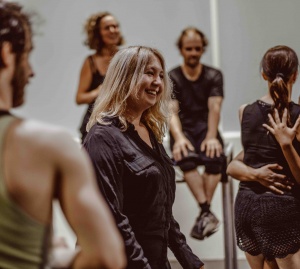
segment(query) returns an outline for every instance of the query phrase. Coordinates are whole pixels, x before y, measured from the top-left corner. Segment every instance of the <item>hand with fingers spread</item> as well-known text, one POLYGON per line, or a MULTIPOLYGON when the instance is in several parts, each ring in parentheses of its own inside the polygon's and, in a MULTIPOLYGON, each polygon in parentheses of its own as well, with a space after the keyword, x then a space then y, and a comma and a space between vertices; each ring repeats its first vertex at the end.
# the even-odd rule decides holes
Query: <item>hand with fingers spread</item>
POLYGON ((184 157, 188 156, 188 151, 194 151, 194 148, 190 141, 184 136, 181 137, 175 141, 172 152, 174 160, 178 162, 179 161, 184 157))
POLYGON ((284 194, 284 190, 290 190, 293 185, 293 183, 287 179, 285 175, 277 173, 277 171, 282 170, 282 167, 277 164, 269 164, 267 165, 266 165, 256 169, 256 177, 258 182, 262 185, 268 188, 274 192, 280 194, 284 194))
POLYGON ((231 162, 227 168, 227 173, 233 177, 238 179, 242 181, 257 181, 262 185, 268 188, 274 192, 279 194, 283 194, 285 190, 290 190, 294 184, 282 174, 279 174, 283 167, 275 163, 262 166, 258 168, 254 168, 246 165, 243 161, 244 157, 244 153, 242 150, 231 162))
POLYGON ((268 116, 270 121, 270 125, 264 124, 263 125, 269 132, 273 134, 280 145, 282 147, 287 145, 291 145, 297 133, 297 128, 299 127, 300 123, 300 118, 299 116, 293 127, 288 127, 287 124, 287 109, 285 108, 283 113, 282 120, 280 120, 279 114, 277 109, 275 109, 275 113, 274 118, 269 114, 268 116))
POLYGON ((216 156, 216 157, 220 157, 220 156, 222 152, 223 151, 222 146, 218 139, 214 138, 205 138, 201 144, 200 149, 201 151, 205 151, 206 152, 206 156, 212 158, 216 156))

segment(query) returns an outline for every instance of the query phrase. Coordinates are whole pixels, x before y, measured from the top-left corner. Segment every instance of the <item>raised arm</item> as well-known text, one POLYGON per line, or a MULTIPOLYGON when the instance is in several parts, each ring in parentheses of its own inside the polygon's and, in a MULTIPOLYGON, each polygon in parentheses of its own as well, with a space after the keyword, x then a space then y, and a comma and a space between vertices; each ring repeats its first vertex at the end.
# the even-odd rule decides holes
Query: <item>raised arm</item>
POLYGON ((287 109, 285 109, 283 115, 282 119, 281 121, 277 110, 275 108, 275 115, 274 119, 269 113, 270 126, 266 124, 262 125, 271 132, 275 137, 278 142, 287 161, 292 173, 298 184, 300 184, 300 159, 299 155, 295 149, 293 145, 293 141, 297 134, 300 130, 300 116, 296 121, 293 127, 287 127, 287 109))
POLYGON ((89 104, 93 102, 97 97, 99 92, 99 87, 90 91, 88 91, 90 85, 92 81, 92 72, 90 67, 89 58, 86 58, 81 69, 79 83, 76 96, 76 103, 79 104, 89 104))
POLYGON ((126 261, 123 241, 107 206, 98 189, 91 164, 86 154, 79 147, 68 134, 60 131, 55 140, 55 145, 52 145, 52 153, 53 161, 57 170, 57 179, 55 189, 63 211, 67 220, 77 236, 78 242, 81 249, 79 253, 73 261, 71 268, 109 268, 113 269, 118 268, 124 268, 126 261))
POLYGON ((172 116, 170 122, 170 131, 175 141, 173 148, 172 154, 175 161, 178 161, 182 159, 182 153, 184 157, 188 155, 188 150, 194 151, 194 148, 190 142, 183 133, 182 128, 181 122, 178 115, 179 108, 179 104, 177 100, 172 100, 171 106, 172 108, 172 116))

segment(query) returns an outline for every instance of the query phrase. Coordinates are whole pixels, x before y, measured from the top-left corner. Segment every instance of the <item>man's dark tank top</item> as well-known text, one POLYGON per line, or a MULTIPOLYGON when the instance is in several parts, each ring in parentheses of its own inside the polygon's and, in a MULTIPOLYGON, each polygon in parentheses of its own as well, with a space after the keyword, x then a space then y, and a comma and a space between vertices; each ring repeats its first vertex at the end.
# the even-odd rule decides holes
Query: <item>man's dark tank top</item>
MULTIPOLYGON (((268 164, 272 164, 276 163, 282 166, 283 170, 275 172, 282 173, 295 182, 294 188, 299 190, 300 188, 293 176, 279 144, 270 132, 261 125, 264 123, 268 124, 268 114, 272 114, 272 105, 266 103, 260 100, 259 100, 245 107, 243 114, 241 126, 241 136, 244 149, 244 163, 249 166, 254 168, 258 168, 268 164)), ((289 108, 292 126, 295 122, 300 114, 300 106, 290 101, 289 108)), ((240 182, 240 187, 247 187, 255 190, 264 192, 271 191, 257 182, 253 182, 240 182)), ((295 137, 293 144, 298 154, 300 153, 300 143, 295 137)))

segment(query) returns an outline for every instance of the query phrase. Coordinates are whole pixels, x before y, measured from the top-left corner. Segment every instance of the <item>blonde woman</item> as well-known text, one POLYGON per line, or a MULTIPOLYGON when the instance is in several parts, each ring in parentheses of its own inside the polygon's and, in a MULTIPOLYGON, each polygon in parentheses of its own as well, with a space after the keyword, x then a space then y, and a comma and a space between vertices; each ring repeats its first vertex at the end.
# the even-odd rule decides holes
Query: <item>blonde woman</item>
POLYGON ((156 49, 138 46, 121 49, 112 59, 88 125, 89 132, 84 142, 84 146, 91 158, 95 168, 99 186, 112 211, 125 243, 128 262, 128 268, 153 269, 166 269, 170 267, 167 257, 167 246, 172 250, 183 268, 200 268, 204 265, 192 252, 172 215, 172 205, 174 201, 175 189, 175 178, 172 163, 165 151, 162 144, 163 137, 169 117, 169 106, 171 91, 169 79, 166 73, 164 60, 162 56, 156 49))

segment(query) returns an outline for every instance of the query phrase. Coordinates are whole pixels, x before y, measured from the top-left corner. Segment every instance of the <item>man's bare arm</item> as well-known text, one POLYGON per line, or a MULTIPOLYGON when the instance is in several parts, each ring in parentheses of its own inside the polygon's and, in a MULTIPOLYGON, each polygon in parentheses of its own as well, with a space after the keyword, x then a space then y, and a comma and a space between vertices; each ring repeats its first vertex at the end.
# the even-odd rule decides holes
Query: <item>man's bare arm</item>
POLYGON ((201 145, 201 151, 206 151, 206 155, 210 157, 214 157, 215 156, 219 157, 222 152, 222 146, 217 138, 218 127, 220 119, 221 107, 223 99, 223 97, 219 96, 208 97, 208 107, 209 111, 208 116, 208 130, 205 138, 201 145))
POLYGON ((97 268, 101 267, 114 269, 119 268, 124 268, 125 264, 125 255, 123 241, 108 208, 97 187, 92 167, 88 158, 84 151, 79 149, 79 147, 68 134, 61 133, 57 139, 56 144, 56 150, 53 150, 53 160, 57 168, 58 174, 57 186, 60 190, 58 191, 60 203, 67 220, 77 235, 81 250, 73 262, 72 268, 97 268))
POLYGON ((182 155, 187 157, 188 153, 188 150, 194 151, 194 148, 190 142, 183 133, 182 128, 181 122, 178 115, 179 107, 178 101, 177 100, 173 100, 171 104, 172 108, 172 116, 170 122, 170 131, 175 141, 173 148, 173 152, 172 153, 175 160, 178 161, 182 159, 182 155))
POLYGON ((242 150, 230 163, 227 168, 227 174, 238 180, 243 181, 257 181, 262 185, 279 194, 284 194, 283 190, 292 188, 292 183, 286 180, 286 176, 278 173, 278 171, 282 170, 282 167, 277 164, 269 164, 256 169, 246 165, 243 161, 244 156, 244 152, 242 150))

